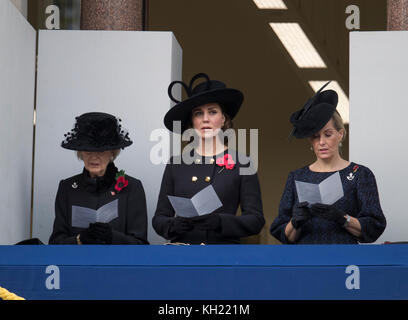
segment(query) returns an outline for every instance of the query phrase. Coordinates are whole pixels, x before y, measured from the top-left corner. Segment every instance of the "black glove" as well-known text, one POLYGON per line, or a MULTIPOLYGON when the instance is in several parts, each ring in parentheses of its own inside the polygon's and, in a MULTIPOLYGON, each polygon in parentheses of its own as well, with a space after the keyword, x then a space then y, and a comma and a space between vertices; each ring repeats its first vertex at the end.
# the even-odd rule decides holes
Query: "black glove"
POLYGON ((107 223, 95 222, 97 223, 90 224, 89 228, 93 236, 104 244, 112 244, 112 236, 113 238, 112 231, 112 227, 107 223))
POLYGON ((88 228, 83 230, 79 233, 79 237, 82 244, 103 244, 103 241, 100 239, 96 238, 94 232, 93 233, 89 226, 88 228))
POLYGON ((181 235, 193 229, 193 224, 192 226, 191 218, 188 218, 176 216, 173 220, 170 226, 169 231, 169 235, 173 236, 174 235, 181 235))
POLYGON ((326 219, 330 221, 332 221, 336 222, 342 226, 344 225, 347 220, 344 216, 346 215, 344 212, 338 209, 332 205, 323 204, 319 203, 316 203, 311 206, 311 211, 312 215, 326 219))
POLYGON ((311 218, 311 214, 309 209, 308 206, 308 202, 302 202, 295 205, 292 210, 292 217, 291 221, 294 228, 298 229, 311 218))
POLYGON ((202 216, 195 217, 191 219, 193 223, 195 228, 199 230, 211 230, 220 231, 221 227, 221 219, 219 215, 215 213, 211 213, 211 214, 202 215, 202 216))

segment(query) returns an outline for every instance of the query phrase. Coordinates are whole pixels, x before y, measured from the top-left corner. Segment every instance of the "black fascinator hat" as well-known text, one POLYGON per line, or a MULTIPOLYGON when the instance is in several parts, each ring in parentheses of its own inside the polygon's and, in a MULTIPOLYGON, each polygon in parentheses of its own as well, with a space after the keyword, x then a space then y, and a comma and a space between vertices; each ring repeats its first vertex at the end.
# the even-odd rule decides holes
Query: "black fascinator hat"
POLYGON ((122 119, 119 119, 110 114, 98 112, 84 113, 80 116, 75 118, 76 122, 73 129, 64 135, 67 138, 62 142, 61 146, 67 149, 79 151, 83 151, 98 152, 110 150, 123 149, 132 144, 127 131, 123 129, 120 123, 122 119))
POLYGON ((173 121, 181 121, 181 127, 182 133, 187 127, 191 118, 191 113, 194 108, 210 103, 217 103, 221 105, 224 112, 232 119, 236 116, 240 108, 244 98, 242 92, 236 89, 228 88, 226 86, 223 82, 215 80, 210 80, 208 75, 204 73, 198 73, 193 77, 188 85, 181 81, 175 81, 170 84, 168 88, 168 94, 171 100, 177 104, 167 112, 164 118, 164 124, 168 130, 173 131, 173 121), (179 101, 173 97, 172 90, 175 84, 181 84, 189 97, 183 101, 179 101), (200 79, 204 77, 205 81, 193 87, 196 80, 200 79))
POLYGON ((332 81, 329 81, 317 91, 315 95, 307 101, 303 108, 293 113, 290 118, 290 122, 293 124, 293 128, 290 134, 289 138, 293 136, 297 138, 304 138, 309 137, 321 130, 330 120, 336 110, 338 99, 337 93, 333 90, 321 91, 332 81))

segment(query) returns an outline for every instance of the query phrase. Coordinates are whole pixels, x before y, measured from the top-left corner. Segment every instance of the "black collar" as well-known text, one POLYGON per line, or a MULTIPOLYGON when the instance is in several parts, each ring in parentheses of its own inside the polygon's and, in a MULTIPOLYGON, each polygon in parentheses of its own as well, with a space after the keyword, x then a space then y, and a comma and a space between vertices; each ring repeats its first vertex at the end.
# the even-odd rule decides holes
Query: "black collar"
POLYGON ((89 171, 84 168, 82 173, 83 179, 83 184, 86 189, 90 192, 95 193, 101 193, 106 191, 114 184, 116 175, 118 170, 112 161, 108 165, 104 176, 94 178, 90 177, 89 171))

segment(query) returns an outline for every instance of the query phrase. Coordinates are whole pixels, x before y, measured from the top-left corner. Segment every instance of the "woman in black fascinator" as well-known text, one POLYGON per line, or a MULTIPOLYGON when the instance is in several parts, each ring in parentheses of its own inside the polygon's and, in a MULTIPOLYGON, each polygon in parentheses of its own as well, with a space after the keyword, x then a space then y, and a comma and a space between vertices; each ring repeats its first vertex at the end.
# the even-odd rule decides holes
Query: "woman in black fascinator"
MULTIPOLYGON (((341 143, 345 139, 346 131, 341 116, 336 110, 338 99, 337 93, 332 90, 323 91, 327 83, 299 110, 291 115, 290 120, 293 126, 291 134, 299 139, 307 139, 316 157, 316 161, 311 164, 297 170, 290 172, 286 184, 280 203, 278 216, 273 222, 270 228, 271 234, 283 243, 316 244, 347 244, 368 243, 376 241, 383 232, 386 226, 386 220, 381 208, 375 177, 371 170, 363 165, 348 161, 342 158, 340 153, 341 143), (337 179, 337 185, 343 194, 339 199, 331 201, 318 200, 314 201, 306 201, 301 190, 303 183, 319 184, 328 179, 337 179)), ((334 196, 332 191, 328 196, 334 196)))

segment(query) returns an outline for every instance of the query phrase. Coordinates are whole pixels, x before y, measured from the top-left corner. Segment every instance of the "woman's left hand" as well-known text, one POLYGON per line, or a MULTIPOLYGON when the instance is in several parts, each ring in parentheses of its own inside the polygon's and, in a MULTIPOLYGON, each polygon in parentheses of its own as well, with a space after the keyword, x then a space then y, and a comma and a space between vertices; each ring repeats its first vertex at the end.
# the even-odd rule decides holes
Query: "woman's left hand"
POLYGON ((200 230, 215 230, 220 229, 221 225, 221 219, 219 215, 215 213, 210 213, 212 214, 208 214, 192 218, 191 219, 193 222, 194 227, 200 230))
POLYGON ((312 215, 326 219, 330 221, 332 221, 336 222, 342 226, 344 225, 347 220, 345 217, 346 213, 338 209, 332 205, 323 204, 319 203, 316 203, 311 206, 311 211, 312 215))
POLYGON ((96 222, 89 225, 90 232, 95 238, 100 240, 104 243, 107 244, 111 244, 112 242, 112 227, 107 223, 96 222))

